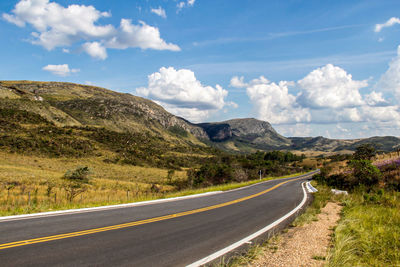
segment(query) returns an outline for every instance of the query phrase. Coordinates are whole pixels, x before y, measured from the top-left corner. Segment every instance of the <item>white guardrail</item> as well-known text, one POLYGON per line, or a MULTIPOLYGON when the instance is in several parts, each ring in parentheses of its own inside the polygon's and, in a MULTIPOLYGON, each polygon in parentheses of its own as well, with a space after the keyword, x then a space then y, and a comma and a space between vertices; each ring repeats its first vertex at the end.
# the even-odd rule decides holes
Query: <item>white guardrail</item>
POLYGON ((314 193, 318 191, 318 190, 311 185, 310 182, 307 182, 306 185, 307 191, 310 193, 314 193))

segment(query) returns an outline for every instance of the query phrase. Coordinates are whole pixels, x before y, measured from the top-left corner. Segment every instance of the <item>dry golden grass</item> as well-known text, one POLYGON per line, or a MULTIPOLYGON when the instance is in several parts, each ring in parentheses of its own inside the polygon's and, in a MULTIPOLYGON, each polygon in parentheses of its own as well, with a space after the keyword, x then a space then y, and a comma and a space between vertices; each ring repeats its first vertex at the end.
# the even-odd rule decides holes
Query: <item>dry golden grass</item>
MULTIPOLYGON (((173 186, 167 185, 167 178, 168 170, 154 168, 105 163, 99 158, 72 159, 58 158, 53 159, 0 152, 0 215, 8 215, 75 208, 88 207, 133 202, 168 197, 173 197, 215 191, 223 191, 261 182, 257 180, 238 183, 227 184, 205 188, 184 190, 177 192, 173 186), (75 197, 72 203, 68 201, 62 178, 66 171, 74 169, 79 166, 88 166, 91 170, 91 180, 86 191, 75 197)), ((174 171, 173 180, 187 180, 185 171, 174 171)), ((278 179, 276 177, 267 177, 262 180, 278 179)), ((290 177, 299 174, 294 174, 284 177, 290 177)))
MULTIPOLYGON (((167 176, 168 170, 155 168, 107 163, 103 163, 102 158, 88 158, 82 159, 60 158, 53 158, 51 159, 42 157, 30 156, 0 152, 0 181, 10 180, 29 180, 33 182, 42 180, 55 179, 60 178, 68 169, 74 169, 78 166, 88 166, 92 171, 92 178, 97 179, 102 179, 134 182, 143 183, 161 183, 167 176)), ((174 178, 186 179, 186 171, 175 171, 174 178)))
MULTIPOLYGON (((0 215, 15 214, 76 207, 83 207, 137 201, 162 197, 169 192, 174 191, 174 187, 166 185, 168 170, 146 167, 105 163, 99 158, 72 159, 68 158, 47 158, 0 152, 0 215), (62 177, 66 171, 77 168, 79 166, 88 166, 91 171, 91 181, 85 192, 75 198, 72 203, 67 202, 62 177)), ((173 179, 186 179, 186 171, 174 171, 173 179)))

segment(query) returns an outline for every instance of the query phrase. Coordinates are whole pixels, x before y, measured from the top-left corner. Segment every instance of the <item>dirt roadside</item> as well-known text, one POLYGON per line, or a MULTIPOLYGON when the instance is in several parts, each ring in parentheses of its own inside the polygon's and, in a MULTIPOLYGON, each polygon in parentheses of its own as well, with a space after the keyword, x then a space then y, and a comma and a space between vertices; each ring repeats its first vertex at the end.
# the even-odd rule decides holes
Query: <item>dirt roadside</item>
POLYGON ((246 266, 266 266, 270 267, 291 266, 324 266, 331 237, 333 227, 336 226, 337 222, 340 218, 340 212, 342 208, 338 203, 329 202, 321 211, 321 212, 318 216, 318 220, 302 226, 292 228, 278 236, 270 240, 268 244, 263 250, 261 254, 252 263, 246 266))

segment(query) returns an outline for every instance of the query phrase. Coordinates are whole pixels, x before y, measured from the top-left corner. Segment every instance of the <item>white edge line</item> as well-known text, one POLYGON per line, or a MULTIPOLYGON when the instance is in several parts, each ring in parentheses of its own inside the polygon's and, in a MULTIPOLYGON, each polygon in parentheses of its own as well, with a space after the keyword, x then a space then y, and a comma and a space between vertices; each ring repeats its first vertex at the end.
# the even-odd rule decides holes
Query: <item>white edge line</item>
POLYGON ((159 203, 175 201, 177 200, 194 198, 221 193, 224 191, 213 191, 199 194, 170 198, 153 200, 138 202, 129 203, 114 205, 86 208, 74 209, 64 210, 45 212, 18 215, 6 216, 0 217, 0 222, 19 220, 34 218, 46 217, 63 215, 81 213, 91 212, 105 210, 133 207, 136 206, 141 206, 159 203))
POLYGON ((304 182, 300 185, 302 185, 303 193, 304 194, 303 199, 298 206, 297 206, 291 211, 279 219, 265 227, 254 233, 240 240, 225 248, 214 253, 187 266, 188 267, 195 267, 203 265, 222 256, 227 253, 235 249, 257 237, 262 234, 268 231, 282 222, 294 214, 306 203, 307 197, 307 193, 304 187, 304 182))
POLYGON ((269 182, 282 180, 280 181, 283 181, 298 178, 302 178, 307 176, 312 175, 318 171, 313 171, 311 172, 305 173, 297 176, 291 177, 281 178, 268 180, 256 183, 255 183, 251 185, 246 186, 233 189, 225 191, 221 191, 224 192, 231 192, 240 190, 255 186, 262 184, 268 183, 269 182))

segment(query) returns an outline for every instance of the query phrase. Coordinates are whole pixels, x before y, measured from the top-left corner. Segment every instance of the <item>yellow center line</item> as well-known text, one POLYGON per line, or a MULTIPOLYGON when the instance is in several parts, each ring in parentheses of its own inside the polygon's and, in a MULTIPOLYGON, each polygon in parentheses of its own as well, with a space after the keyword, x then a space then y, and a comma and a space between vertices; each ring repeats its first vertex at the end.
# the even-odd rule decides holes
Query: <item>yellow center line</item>
POLYGON ((37 238, 0 244, 0 250, 9 248, 22 246, 62 239, 92 234, 102 232, 136 226, 170 219, 184 216, 203 212, 227 206, 248 200, 259 196, 269 192, 289 182, 294 181, 305 178, 304 176, 299 178, 293 179, 282 182, 270 188, 258 193, 234 200, 227 202, 206 207, 188 211, 147 219, 136 221, 126 223, 103 227, 80 231, 37 238))

